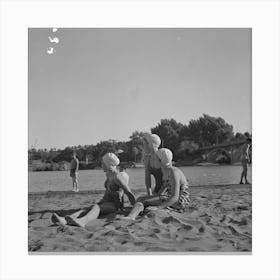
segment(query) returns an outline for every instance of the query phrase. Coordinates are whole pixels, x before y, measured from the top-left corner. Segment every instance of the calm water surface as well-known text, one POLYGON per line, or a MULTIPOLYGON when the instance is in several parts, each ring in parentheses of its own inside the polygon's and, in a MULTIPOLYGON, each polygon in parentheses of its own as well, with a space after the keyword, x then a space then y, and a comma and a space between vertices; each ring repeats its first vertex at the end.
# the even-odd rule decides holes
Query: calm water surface
MULTIPOLYGON (((239 183, 242 168, 239 166, 189 166, 187 167, 180 167, 187 178, 191 186, 222 184, 234 184, 239 183)), ((72 190, 72 181, 68 171, 46 171, 42 172, 29 172, 28 176, 29 178, 29 192, 55 191, 68 190, 72 190)), ((97 190, 103 189, 105 178, 105 173, 101 170, 81 170, 79 173, 79 178, 80 190, 97 190)), ((130 182, 129 184, 132 189, 138 189, 142 187, 144 188, 144 168, 137 168, 135 169, 130 169, 126 170, 130 178, 130 182)), ((251 166, 248 169, 248 179, 251 183, 251 166)))

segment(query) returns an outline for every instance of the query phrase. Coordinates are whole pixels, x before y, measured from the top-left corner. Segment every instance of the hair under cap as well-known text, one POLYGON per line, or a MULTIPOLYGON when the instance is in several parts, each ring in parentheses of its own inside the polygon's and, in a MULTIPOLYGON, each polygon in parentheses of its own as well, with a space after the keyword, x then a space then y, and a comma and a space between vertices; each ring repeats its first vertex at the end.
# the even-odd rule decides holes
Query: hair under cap
POLYGON ((163 165, 167 167, 171 165, 172 163, 173 155, 171 151, 172 150, 170 150, 166 148, 163 148, 159 149, 156 153, 156 154, 160 160, 163 165))
POLYGON ((118 157, 113 153, 106 153, 102 158, 103 163, 105 164, 107 168, 111 168, 110 167, 119 165, 120 161, 118 157))
POLYGON ((151 146, 152 146, 156 148, 158 148, 160 146, 161 142, 161 141, 160 137, 156 134, 150 134, 148 133, 144 136, 145 138, 151 146))

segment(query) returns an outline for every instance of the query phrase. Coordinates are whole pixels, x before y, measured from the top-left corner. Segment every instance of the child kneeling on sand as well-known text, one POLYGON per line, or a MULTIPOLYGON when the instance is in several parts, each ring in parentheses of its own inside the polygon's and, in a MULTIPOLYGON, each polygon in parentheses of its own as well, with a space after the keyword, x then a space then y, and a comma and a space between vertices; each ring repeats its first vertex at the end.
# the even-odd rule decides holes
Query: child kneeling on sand
POLYGON ((68 224, 83 227, 89 222, 99 217, 99 215, 112 213, 116 212, 123 207, 123 195, 126 194, 131 204, 134 205, 135 203, 135 198, 130 189, 128 185, 128 175, 125 171, 120 172, 117 167, 120 162, 118 158, 114 153, 108 153, 103 156, 102 161, 102 167, 106 175, 106 180, 104 185, 106 190, 104 195, 102 199, 96 204, 92 206, 90 210, 85 214, 85 210, 81 210, 75 213, 70 216, 61 217, 54 213, 51 219, 53 223, 58 223, 64 225, 68 224))
POLYGON ((171 150, 164 148, 157 150, 156 154, 161 162, 161 166, 163 177, 163 183, 161 188, 158 194, 150 196, 144 196, 139 198, 130 213, 127 217, 122 217, 125 219, 134 219, 143 211, 145 207, 151 206, 155 206, 160 209, 167 208, 174 209, 180 211, 185 211, 190 201, 189 196, 188 182, 182 171, 176 167, 172 166, 172 160, 173 156, 171 150))

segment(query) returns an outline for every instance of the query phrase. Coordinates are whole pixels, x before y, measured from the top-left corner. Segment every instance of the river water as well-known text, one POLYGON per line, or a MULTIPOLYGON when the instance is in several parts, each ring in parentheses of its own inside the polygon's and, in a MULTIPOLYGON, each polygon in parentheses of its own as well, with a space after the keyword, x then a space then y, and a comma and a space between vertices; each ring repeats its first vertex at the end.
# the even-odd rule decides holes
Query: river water
MULTIPOLYGON (((191 186, 208 185, 212 185, 235 184, 239 183, 242 167, 233 165, 235 166, 194 166, 180 167, 187 178, 191 186)), ((38 192, 53 191, 72 190, 72 181, 68 171, 44 171, 42 172, 28 172, 28 187, 29 192, 38 192)), ((105 173, 101 170, 81 170, 79 173, 79 178, 80 190, 98 190, 103 189, 105 178, 105 173)), ((134 189, 145 188, 144 183, 144 168, 135 168, 126 170, 130 177, 129 184, 132 190, 134 189)), ((251 166, 248 167, 248 179, 251 183, 251 166)))

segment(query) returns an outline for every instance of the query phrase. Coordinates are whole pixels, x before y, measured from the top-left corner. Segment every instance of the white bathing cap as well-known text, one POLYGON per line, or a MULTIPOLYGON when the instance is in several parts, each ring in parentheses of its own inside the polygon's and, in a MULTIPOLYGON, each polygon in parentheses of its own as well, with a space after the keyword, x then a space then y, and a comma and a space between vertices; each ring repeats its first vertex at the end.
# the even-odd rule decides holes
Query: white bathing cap
POLYGON ((106 153, 102 158, 103 163, 105 164, 107 168, 111 168, 110 167, 119 165, 120 161, 118 157, 113 153, 106 153))
POLYGON ((163 165, 167 167, 171 165, 172 163, 173 156, 172 152, 168 149, 166 148, 163 148, 159 149, 156 153, 156 154, 160 160, 163 165))
POLYGON ((157 148, 160 146, 161 142, 161 141, 160 137, 156 134, 150 134, 148 133, 144 136, 145 138, 152 147, 157 148))

